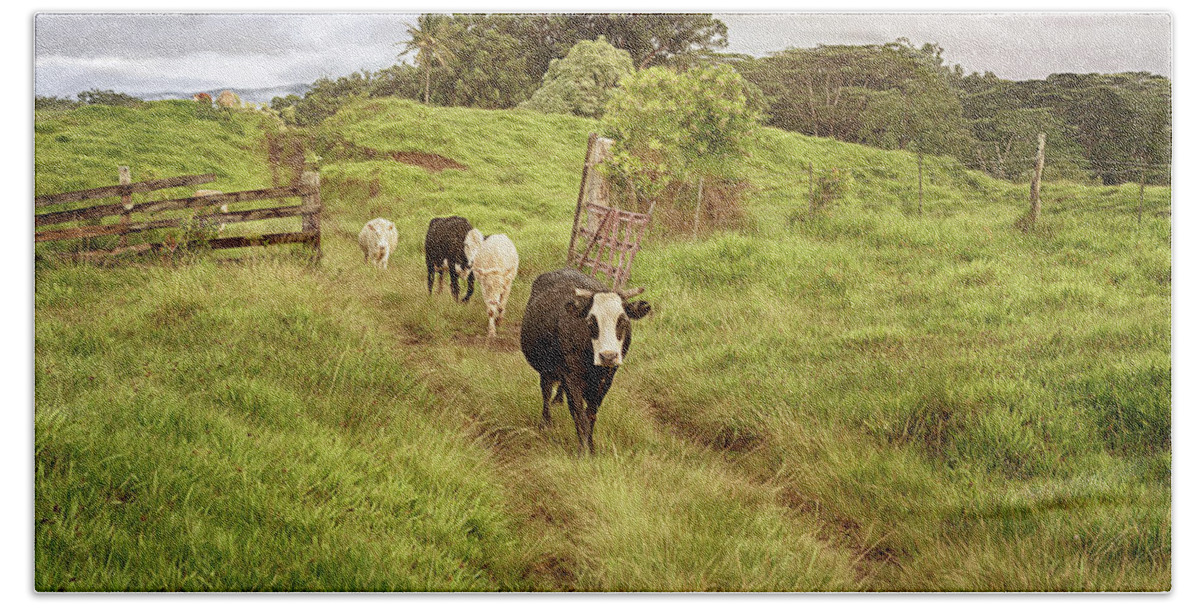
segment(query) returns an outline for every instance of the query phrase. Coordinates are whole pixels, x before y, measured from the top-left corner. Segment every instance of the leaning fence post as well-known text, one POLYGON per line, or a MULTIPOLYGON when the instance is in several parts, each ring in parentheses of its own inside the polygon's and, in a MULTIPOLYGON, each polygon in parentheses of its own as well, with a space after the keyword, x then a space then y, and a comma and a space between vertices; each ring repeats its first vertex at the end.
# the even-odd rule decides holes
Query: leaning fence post
POLYGON ((584 204, 592 154, 592 150, 599 136, 595 133, 590 132, 585 153, 585 159, 572 229, 568 245, 567 260, 568 265, 574 266, 574 261, 575 245, 577 237, 579 222, 584 204))
POLYGON ((302 232, 311 235, 310 242, 314 250, 315 256, 314 261, 319 261, 322 255, 320 233, 321 208, 320 191, 320 178, 319 173, 312 171, 306 171, 301 174, 302 196, 302 232))

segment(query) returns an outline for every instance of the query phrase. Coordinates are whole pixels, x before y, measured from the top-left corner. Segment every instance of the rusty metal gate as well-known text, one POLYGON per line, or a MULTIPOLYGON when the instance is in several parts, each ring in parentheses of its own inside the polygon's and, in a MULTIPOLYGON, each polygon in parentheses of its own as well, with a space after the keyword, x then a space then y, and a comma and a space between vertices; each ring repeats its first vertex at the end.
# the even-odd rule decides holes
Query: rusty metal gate
POLYGON ((592 133, 589 137, 587 151, 567 257, 568 264, 593 277, 603 273, 614 289, 622 289, 630 276, 633 262, 650 223, 651 215, 622 210, 610 205, 610 188, 597 166, 610 158, 612 141, 592 133))

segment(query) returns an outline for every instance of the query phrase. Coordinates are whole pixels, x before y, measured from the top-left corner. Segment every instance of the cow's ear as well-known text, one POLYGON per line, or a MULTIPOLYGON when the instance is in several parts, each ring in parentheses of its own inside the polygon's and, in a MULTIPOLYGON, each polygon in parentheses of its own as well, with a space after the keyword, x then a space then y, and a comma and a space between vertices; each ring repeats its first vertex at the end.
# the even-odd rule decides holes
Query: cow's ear
POLYGON ((643 300, 624 303, 624 309, 627 315, 633 320, 641 319, 651 312, 651 305, 647 302, 643 300))
POLYGON ((566 306, 566 310, 571 313, 581 317, 586 315, 590 311, 592 303, 592 299, 594 292, 582 289, 576 289, 573 298, 567 301, 566 306))

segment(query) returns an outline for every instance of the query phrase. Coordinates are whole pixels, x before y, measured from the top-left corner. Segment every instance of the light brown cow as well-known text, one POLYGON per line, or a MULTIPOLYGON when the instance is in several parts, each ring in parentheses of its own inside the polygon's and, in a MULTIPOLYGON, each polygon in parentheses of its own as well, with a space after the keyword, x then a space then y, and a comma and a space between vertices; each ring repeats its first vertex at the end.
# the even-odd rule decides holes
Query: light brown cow
POLYGON ((518 271, 519 258, 516 248, 510 239, 505 234, 495 234, 487 237, 477 249, 477 254, 472 257, 471 272, 480 284, 486 307, 488 318, 488 338, 497 336, 496 328, 503 318, 511 288, 518 271))

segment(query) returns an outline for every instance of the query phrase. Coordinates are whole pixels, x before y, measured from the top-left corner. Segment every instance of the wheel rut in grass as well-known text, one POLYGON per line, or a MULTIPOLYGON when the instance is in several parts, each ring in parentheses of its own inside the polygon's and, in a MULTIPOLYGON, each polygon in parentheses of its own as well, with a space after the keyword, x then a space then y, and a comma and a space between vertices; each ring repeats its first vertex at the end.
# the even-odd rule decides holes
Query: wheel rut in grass
MULTIPOLYGON (((452 410, 460 413, 464 432, 477 444, 487 448, 494 456, 495 469, 507 483, 508 508, 522 524, 528 537, 541 539, 551 545, 537 550, 525 573, 535 588, 557 590, 580 590, 576 573, 581 566, 567 547, 572 546, 571 513, 555 498, 552 480, 544 479, 538 463, 552 450, 560 449, 540 428, 521 426, 490 418, 471 405, 465 391, 469 379, 442 372, 442 365, 450 365, 449 360, 464 348, 490 356, 519 353, 519 328, 511 326, 495 338, 455 331, 444 337, 416 335, 401 324, 389 324, 397 344, 432 392, 452 410)), ((868 589, 881 565, 898 565, 901 553, 887 546, 870 546, 860 539, 861 526, 851 519, 814 506, 820 503, 770 475, 768 438, 753 433, 726 428, 714 434, 674 411, 668 401, 632 393, 629 399, 646 404, 653 421, 663 433, 675 436, 754 486, 773 496, 788 512, 811 517, 814 513, 823 524, 814 536, 831 547, 847 551, 855 556, 853 567, 859 584, 868 589)), ((531 408, 538 396, 530 394, 531 408)))
MULTIPOLYGON (((470 440, 493 454, 493 469, 503 481, 508 511, 518 523, 521 537, 532 542, 524 578, 531 588, 542 590, 580 590, 577 573, 588 566, 578 563, 573 514, 555 495, 555 480, 547 478, 544 462, 553 450, 565 449, 534 424, 528 426, 492 416, 487 405, 473 402, 481 397, 471 394, 471 379, 459 373, 446 373, 466 357, 519 357, 519 323, 506 323, 498 337, 488 338, 483 326, 472 330, 458 329, 434 335, 425 328, 379 312, 379 324, 394 337, 393 347, 422 380, 470 440)), ((864 542, 860 524, 821 505, 820 501, 774 476, 769 437, 746 430, 720 428, 716 432, 678 410, 678 405, 659 395, 650 396, 634 382, 628 400, 645 405, 648 418, 664 435, 675 437, 725 470, 771 497, 792 516, 810 526, 814 518, 822 524, 812 534, 829 547, 851 555, 858 588, 871 588, 881 567, 898 565, 903 553, 891 547, 864 542)), ((539 400, 535 390, 529 396, 531 410, 539 400)))
POLYGON ((832 546, 848 550, 856 556, 853 567, 860 584, 868 587, 878 578, 881 568, 901 566, 901 560, 909 557, 908 551, 879 542, 870 543, 864 538, 861 524, 847 516, 831 511, 816 497, 805 494, 773 473, 778 467, 770 450, 770 441, 756 432, 724 427, 714 432, 672 409, 669 402, 651 396, 642 398, 652 419, 666 432, 718 457, 730 466, 740 471, 744 478, 774 493, 777 503, 792 513, 816 517, 822 524, 820 529, 815 531, 817 538, 832 546))

